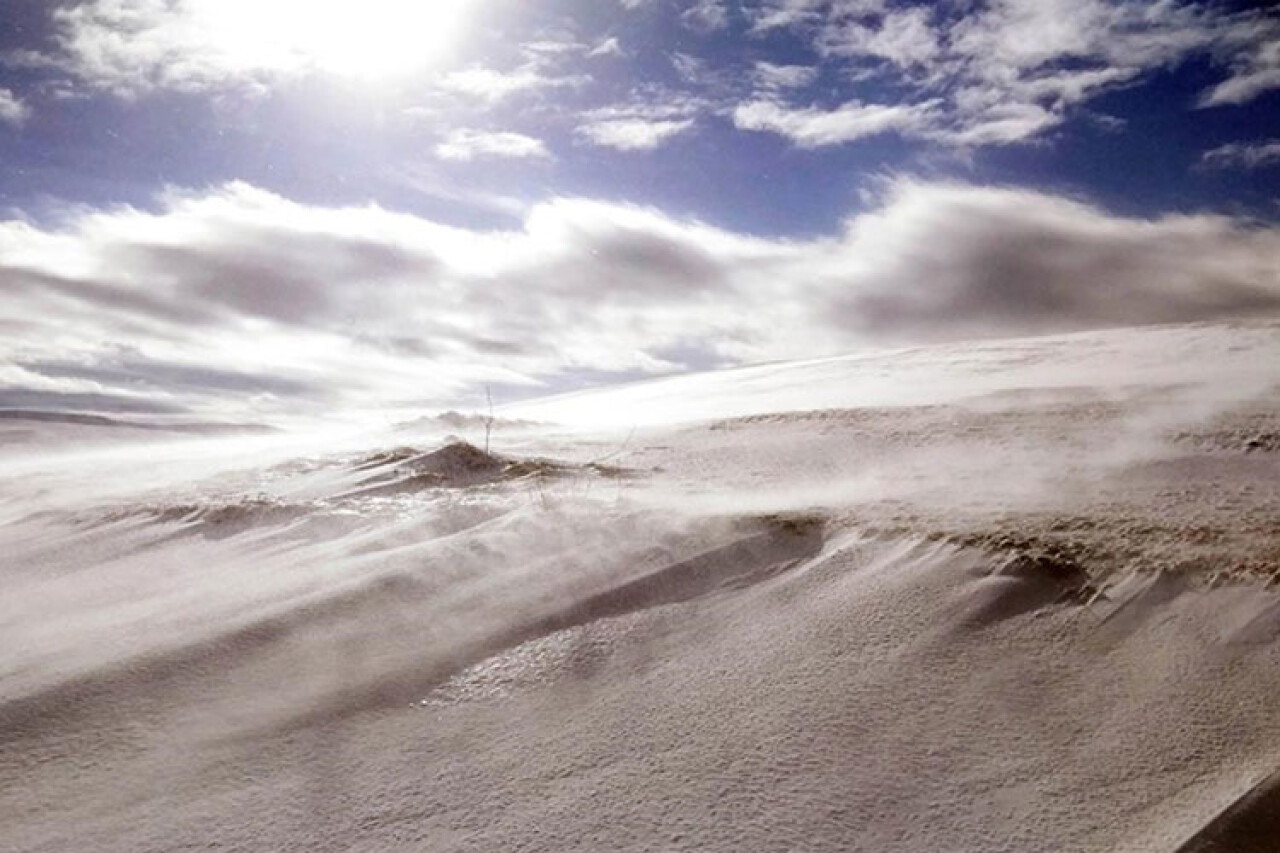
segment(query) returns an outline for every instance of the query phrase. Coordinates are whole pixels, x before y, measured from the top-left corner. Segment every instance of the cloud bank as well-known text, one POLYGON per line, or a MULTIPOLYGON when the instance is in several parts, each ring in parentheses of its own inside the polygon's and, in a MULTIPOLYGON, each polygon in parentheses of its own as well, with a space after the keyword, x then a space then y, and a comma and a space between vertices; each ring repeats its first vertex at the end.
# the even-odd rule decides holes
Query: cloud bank
POLYGON ((170 193, 154 212, 123 208, 68 215, 64 225, 46 228, 19 221, 0 223, 0 288, 7 308, 0 354, 0 405, 183 411, 240 416, 283 411, 318 412, 404 404, 447 404, 473 395, 481 384, 555 386, 603 375, 638 375, 777 358, 808 357, 874 346, 1127 325, 1280 314, 1280 230, 1208 214, 1144 220, 1113 216, 1089 204, 1026 190, 902 181, 889 188, 877 209, 852 217, 836 237, 802 242, 762 239, 641 208, 579 199, 551 200, 532 209, 518 230, 465 230, 376 207, 321 208, 303 205, 238 182, 204 193, 170 193))

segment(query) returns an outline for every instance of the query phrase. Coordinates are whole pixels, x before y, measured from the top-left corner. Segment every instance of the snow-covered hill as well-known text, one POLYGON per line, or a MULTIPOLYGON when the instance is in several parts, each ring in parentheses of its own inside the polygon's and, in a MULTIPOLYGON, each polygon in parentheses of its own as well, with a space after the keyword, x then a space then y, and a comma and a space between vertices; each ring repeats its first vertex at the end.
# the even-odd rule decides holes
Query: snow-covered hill
POLYGON ((73 447, 31 424, 5 449, 0 495, 0 840, 12 851, 221 849, 228 850, 1263 850, 1280 756, 1280 597, 1267 585, 1280 569, 1280 324, 1247 323, 1127 330, 927 348, 677 377, 504 408, 485 447, 482 421, 460 421, 463 443, 432 424, 316 435, 94 439, 81 423, 73 447))

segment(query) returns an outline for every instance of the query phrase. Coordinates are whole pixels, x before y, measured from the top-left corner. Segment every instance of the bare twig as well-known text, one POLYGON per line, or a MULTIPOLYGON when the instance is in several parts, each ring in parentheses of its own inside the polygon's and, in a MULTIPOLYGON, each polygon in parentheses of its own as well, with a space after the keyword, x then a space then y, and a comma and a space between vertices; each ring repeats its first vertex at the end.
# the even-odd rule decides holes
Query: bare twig
POLYGON ((485 421, 485 436, 484 451, 487 456, 490 452, 490 438, 494 420, 492 395, 490 386, 486 385, 486 396, 488 404, 488 415, 485 421))
POLYGON ((627 449, 637 430, 637 426, 633 425, 623 442, 612 452, 592 459, 586 464, 589 466, 602 464, 623 454, 627 449))

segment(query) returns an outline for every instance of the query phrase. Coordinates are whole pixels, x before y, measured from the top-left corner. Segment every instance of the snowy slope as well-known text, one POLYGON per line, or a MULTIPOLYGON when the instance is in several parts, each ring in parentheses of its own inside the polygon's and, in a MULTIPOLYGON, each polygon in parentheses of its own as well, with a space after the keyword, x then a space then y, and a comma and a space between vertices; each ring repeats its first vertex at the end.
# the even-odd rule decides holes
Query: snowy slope
POLYGON ((512 406, 501 411, 490 449, 447 443, 444 428, 189 440, 31 442, 4 451, 0 544, 0 847, 19 851, 224 849, 229 850, 1262 850, 1280 755, 1280 597, 1265 585, 1280 565, 1280 325, 1255 323, 1130 330, 910 350, 680 377, 512 406))

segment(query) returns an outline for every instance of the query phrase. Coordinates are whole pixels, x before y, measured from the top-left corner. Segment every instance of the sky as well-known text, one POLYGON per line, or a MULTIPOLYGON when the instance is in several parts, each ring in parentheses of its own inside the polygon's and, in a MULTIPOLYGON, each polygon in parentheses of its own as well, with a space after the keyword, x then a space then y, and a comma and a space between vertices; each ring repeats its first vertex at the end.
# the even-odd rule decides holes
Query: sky
POLYGON ((685 371, 947 341, 1280 315, 1280 14, 1261 3, 1094 0, 343 0, 0 0, 0 407, 265 420, 476 405, 489 388, 499 402, 685 371))

